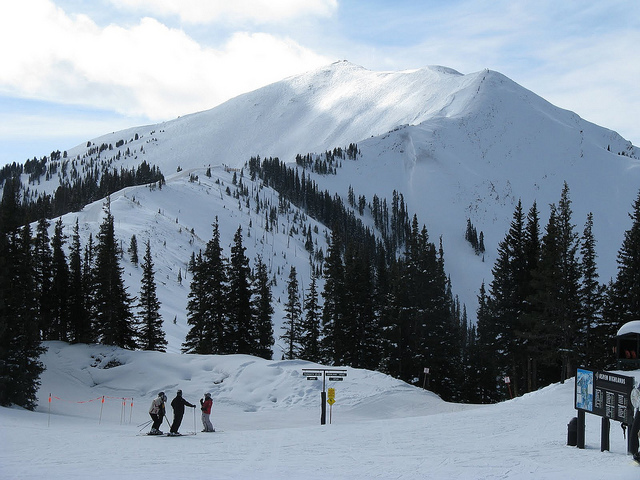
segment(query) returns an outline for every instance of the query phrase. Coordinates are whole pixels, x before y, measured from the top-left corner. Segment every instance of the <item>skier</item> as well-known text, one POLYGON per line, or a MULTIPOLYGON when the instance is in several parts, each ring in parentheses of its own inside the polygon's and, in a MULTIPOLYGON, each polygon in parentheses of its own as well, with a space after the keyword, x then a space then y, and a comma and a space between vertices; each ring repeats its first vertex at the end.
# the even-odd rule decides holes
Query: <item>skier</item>
POLYGON ((153 421, 152 427, 149 433, 151 435, 162 435, 162 431, 158 430, 161 424, 165 415, 165 402, 168 400, 164 392, 159 392, 157 397, 153 400, 150 408, 149 413, 153 421))
POLYGON ((210 393, 206 393, 204 399, 200 399, 201 408, 202 414, 202 421, 204 428, 201 432, 216 432, 210 420, 210 416, 211 410, 213 403, 210 393))
POLYGON ((179 435, 178 430, 181 424, 183 418, 185 407, 186 406, 193 408, 196 406, 185 400, 182 396, 182 390, 178 390, 176 396, 171 403, 174 413, 174 419, 170 429, 170 435, 179 435))

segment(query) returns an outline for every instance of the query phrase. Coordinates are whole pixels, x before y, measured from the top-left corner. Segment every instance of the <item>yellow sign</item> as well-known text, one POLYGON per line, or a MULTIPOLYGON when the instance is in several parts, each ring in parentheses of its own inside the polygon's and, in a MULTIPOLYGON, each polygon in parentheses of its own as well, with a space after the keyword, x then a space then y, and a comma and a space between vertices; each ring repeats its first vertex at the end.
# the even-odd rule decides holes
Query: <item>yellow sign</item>
POLYGON ((328 398, 331 399, 335 399, 335 388, 328 388, 328 398))
POLYGON ((333 405, 335 403, 335 399, 333 398, 328 398, 327 403, 331 405, 333 405))

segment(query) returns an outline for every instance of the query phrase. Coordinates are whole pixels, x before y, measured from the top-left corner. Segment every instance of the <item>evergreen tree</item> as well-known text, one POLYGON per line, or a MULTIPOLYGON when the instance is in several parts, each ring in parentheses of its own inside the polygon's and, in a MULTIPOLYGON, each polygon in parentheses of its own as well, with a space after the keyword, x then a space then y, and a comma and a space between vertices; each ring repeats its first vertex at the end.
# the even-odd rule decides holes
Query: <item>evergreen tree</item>
POLYGON ((406 331, 406 324, 404 320, 407 312, 403 308, 403 301, 406 290, 402 288, 402 274, 403 266, 402 262, 393 259, 390 265, 386 276, 387 288, 387 294, 385 300, 380 306, 381 316, 381 328, 382 356, 380 370, 397 378, 403 378, 403 363, 402 359, 404 355, 406 331))
POLYGON ((609 297, 607 302, 606 321, 618 328, 629 321, 640 319, 640 197, 640 191, 632 207, 632 211, 629 215, 632 223, 630 228, 625 231, 622 245, 617 254, 618 269, 616 277, 609 291, 609 297))
POLYGON ((133 349, 137 348, 134 317, 130 307, 133 299, 128 295, 122 278, 123 270, 118 261, 118 245, 115 237, 114 218, 110 209, 110 201, 108 197, 105 206, 105 216, 101 225, 98 237, 95 271, 95 300, 97 328, 100 342, 107 345, 113 345, 123 348, 133 349))
POLYGON ((50 223, 43 215, 37 224, 33 258, 35 273, 35 287, 37 310, 37 317, 42 337, 44 340, 55 339, 52 333, 53 315, 52 272, 52 254, 48 230, 50 223))
MULTIPOLYGON (((444 251, 441 237, 437 251, 434 245, 429 243, 426 229, 424 225, 420 234, 420 247, 423 251, 421 257, 422 271, 421 275, 428 279, 428 287, 422 324, 427 327, 425 338, 421 344, 421 350, 425 352, 424 364, 432 369, 431 379, 434 384, 434 390, 447 400, 453 400, 457 394, 457 380, 461 374, 462 367, 459 361, 462 341, 459 321, 451 315, 453 298, 451 291, 451 283, 446 275, 444 267, 444 251)), ((423 370, 419 367, 417 373, 423 370)))
POLYGON ((501 369, 499 358, 496 354, 502 346, 500 335, 496 327, 498 326, 494 321, 488 305, 489 301, 484 281, 479 289, 476 331, 476 344, 477 356, 472 356, 470 362, 476 374, 477 388, 474 392, 479 403, 493 403, 500 400, 498 379, 501 369))
POLYGON ((166 347, 167 343, 163 326, 162 318, 159 312, 160 304, 156 294, 156 289, 154 267, 151 252, 150 241, 147 240, 145 248, 145 254, 143 258, 140 297, 138 305, 140 329, 139 335, 140 339, 140 348, 144 350, 166 351, 166 347))
POLYGON ((447 364, 456 347, 452 334, 451 305, 447 299, 448 282, 444 272, 444 264, 442 246, 439 252, 433 243, 429 242, 426 228, 419 229, 415 215, 407 238, 405 255, 392 271, 392 285, 390 303, 390 318, 396 318, 396 324, 390 328, 385 321, 386 346, 391 349, 385 354, 385 367, 405 381, 417 383, 425 367, 430 368, 432 382, 440 394, 451 395, 446 383, 452 374, 451 366, 447 364))
POLYGON ((314 362, 321 362, 321 357, 320 333, 321 321, 321 308, 319 304, 319 300, 317 288, 317 279, 316 274, 312 273, 310 286, 304 300, 304 318, 302 324, 302 328, 300 358, 314 362))
POLYGON ((286 348, 284 354, 284 359, 295 359, 300 357, 302 333, 301 329, 302 311, 299 296, 299 289, 296 270, 294 266, 291 266, 287 284, 287 301, 284 308, 286 313, 284 319, 283 325, 284 331, 280 338, 285 341, 286 348))
MULTIPOLYGON (((2 252, 3 262, 11 274, 11 283, 1 291, 0 311, 1 316, 0 325, 2 332, 0 339, 0 405, 7 406, 14 404, 31 410, 35 408, 37 400, 36 395, 40 382, 39 378, 44 368, 38 357, 47 350, 41 344, 39 324, 35 297, 25 293, 35 291, 31 231, 28 224, 18 231, 13 219, 0 215, 6 223, 0 226, 2 236, 2 252)), ((3 204, 7 198, 6 190, 3 195, 3 204)))
POLYGON ((69 318, 70 314, 69 305, 69 268, 63 247, 66 239, 63 233, 63 225, 61 216, 56 223, 52 240, 52 286, 51 290, 52 296, 52 333, 51 338, 57 340, 68 341, 70 336, 70 331, 69 318))
POLYGON ((243 245, 242 228, 239 226, 234 236, 234 243, 231 249, 229 276, 229 295, 228 299, 230 323, 233 327, 233 342, 235 353, 252 354, 256 351, 256 332, 252 310, 251 297, 252 293, 251 286, 251 272, 248 258, 245 254, 246 249, 243 245))
POLYGON ((532 310, 528 317, 532 323, 536 337, 535 341, 537 348, 536 357, 540 365, 537 369, 537 379, 544 384, 562 380, 573 373, 576 361, 579 338, 578 320, 580 311, 579 285, 580 277, 580 269, 577 253, 579 246, 579 236, 574 230, 571 218, 572 214, 568 186, 565 182, 558 207, 551 205, 550 217, 542 241, 540 261, 537 269, 533 273, 533 284, 534 292, 529 298, 532 310), (559 379, 557 371, 562 372, 559 379))
POLYGON ((608 356, 607 340, 615 336, 615 332, 607 331, 602 319, 603 297, 604 288, 599 282, 596 262, 595 239, 593 235, 593 214, 589 212, 581 240, 580 246, 581 264, 580 262, 581 280, 579 290, 580 306, 581 306, 578 324, 581 340, 581 344, 578 353, 578 362, 582 365, 590 365, 594 368, 604 369, 608 367, 606 360, 608 356))
POLYGON ((338 229, 334 228, 332 232, 331 240, 328 250, 328 255, 325 260, 324 269, 325 284, 322 294, 324 301, 322 313, 322 356, 324 361, 334 364, 340 364, 340 356, 344 349, 345 340, 343 336, 346 320, 346 313, 344 309, 344 266, 342 261, 341 244, 338 229))
POLYGON ((256 327, 257 339, 257 343, 255 355, 267 359, 271 359, 273 355, 273 349, 274 337, 272 316, 274 312, 272 304, 272 296, 267 267, 259 256, 256 261, 255 274, 253 305, 254 323, 256 327))
POLYGON ((527 340, 524 336, 528 329, 523 326, 522 314, 525 308, 527 278, 529 273, 525 250, 524 216, 520 200, 514 212, 509 231, 498 247, 498 257, 492 270, 493 276, 486 302, 487 314, 484 318, 483 325, 478 327, 478 333, 485 347, 491 346, 493 350, 486 352, 497 360, 495 366, 499 377, 509 376, 517 396, 526 383, 524 368, 521 355, 526 350, 527 340))
POLYGON ((205 290, 205 267, 202 253, 192 258, 190 269, 192 276, 188 298, 187 309, 187 324, 191 326, 186 335, 185 341, 182 346, 182 353, 210 354, 213 353, 212 341, 213 339, 213 327, 212 320, 208 312, 207 293, 205 290))
POLYGON ((211 240, 207 243, 204 254, 198 254, 193 265, 191 286, 187 308, 188 312, 187 322, 191 327, 187 335, 182 349, 183 353, 214 354, 236 353, 233 349, 232 333, 229 322, 227 301, 229 293, 227 261, 224 256, 220 241, 218 218, 216 216, 211 240))
POLYGON ((340 363, 359 368, 377 369, 380 361, 380 337, 379 320, 375 313, 373 297, 374 287, 373 281, 374 277, 368 253, 365 248, 358 248, 354 242, 348 242, 344 264, 344 310, 349 313, 348 319, 345 319, 343 332, 344 340, 343 350, 340 356, 340 363))
POLYGON ((90 321, 85 303, 85 292, 87 292, 87 287, 83 279, 82 259, 78 220, 76 220, 71 241, 69 259, 69 338, 72 343, 90 343, 95 341, 92 331, 90 321))
POLYGON ((18 209, 18 200, 15 188, 16 179, 8 178, 4 183, 2 199, 0 203, 0 405, 7 405, 11 403, 7 386, 11 382, 10 371, 6 362, 10 354, 11 342, 8 329, 12 320, 11 313, 8 303, 11 296, 12 275, 14 270, 13 259, 11 255, 12 240, 16 239, 19 222, 16 213, 18 209))
POLYGON ((85 292, 84 307, 87 314, 87 325, 89 328, 91 342, 98 342, 99 332, 97 313, 97 288, 95 262, 96 262, 96 251, 92 233, 90 233, 87 244, 84 249, 84 254, 82 270, 83 288, 85 292))
POLYGON ((129 246, 128 251, 130 258, 131 263, 132 263, 136 266, 138 265, 139 261, 138 252, 137 239, 135 235, 136 234, 133 234, 130 241, 130 245, 129 246))

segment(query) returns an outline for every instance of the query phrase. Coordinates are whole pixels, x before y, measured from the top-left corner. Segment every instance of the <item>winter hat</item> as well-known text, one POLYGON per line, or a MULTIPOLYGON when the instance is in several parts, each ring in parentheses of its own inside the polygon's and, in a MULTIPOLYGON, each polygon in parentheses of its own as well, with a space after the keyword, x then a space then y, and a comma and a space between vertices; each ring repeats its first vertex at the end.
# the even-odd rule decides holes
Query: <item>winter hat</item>
POLYGON ((164 396, 164 392, 159 392, 158 395, 159 397, 163 397, 164 396))
POLYGON ((205 393, 205 397, 211 397, 211 394, 209 393, 205 393))
POLYGON ((177 393, 178 396, 182 396, 182 390, 178 390, 177 393))

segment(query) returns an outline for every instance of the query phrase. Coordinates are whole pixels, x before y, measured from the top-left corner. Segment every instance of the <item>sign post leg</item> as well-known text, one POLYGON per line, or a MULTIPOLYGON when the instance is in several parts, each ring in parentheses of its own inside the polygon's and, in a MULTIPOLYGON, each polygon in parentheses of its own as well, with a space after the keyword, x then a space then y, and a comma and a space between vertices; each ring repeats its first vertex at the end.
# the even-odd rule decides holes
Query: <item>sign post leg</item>
POLYGON ((635 412, 633 422, 629 430, 628 435, 628 453, 632 455, 638 453, 639 446, 638 433, 640 429, 640 410, 635 412))
POLYGON ((323 390, 321 393, 321 402, 322 406, 321 413, 321 425, 325 425, 326 423, 326 392, 323 390))
POLYGON ((578 410, 577 415, 578 420, 577 425, 577 448, 584 449, 585 447, 585 412, 582 410, 578 410))
POLYGON ((601 452, 610 450, 610 420, 606 417, 602 417, 601 422, 601 452))

